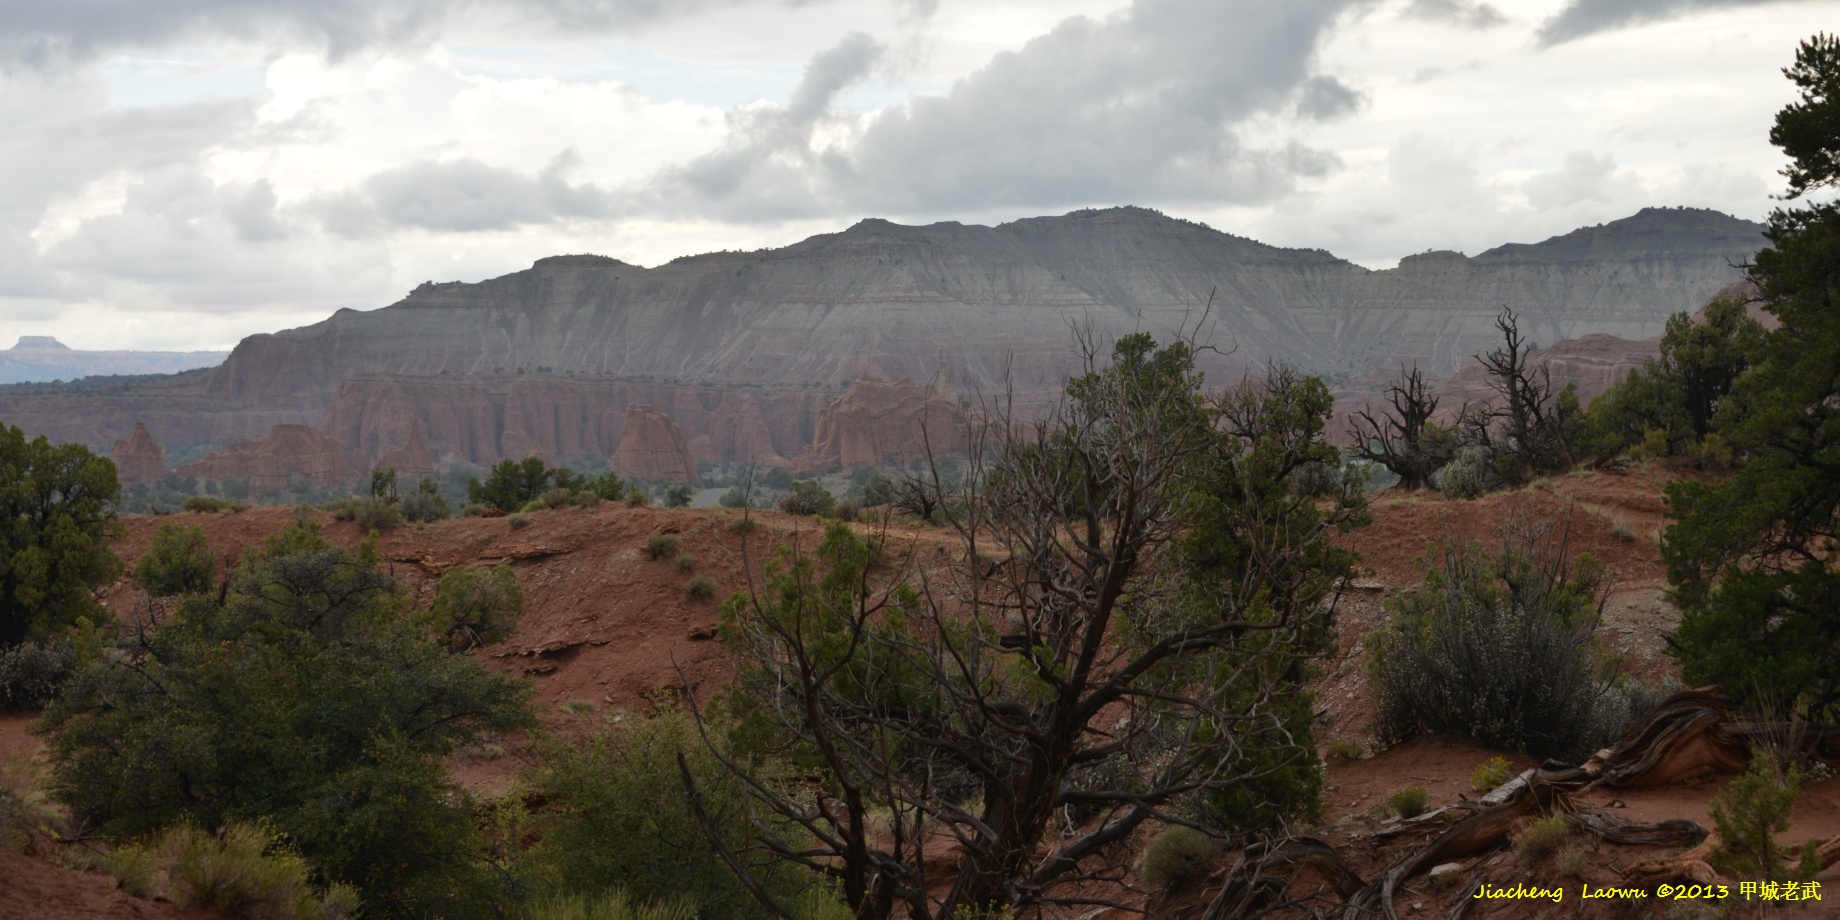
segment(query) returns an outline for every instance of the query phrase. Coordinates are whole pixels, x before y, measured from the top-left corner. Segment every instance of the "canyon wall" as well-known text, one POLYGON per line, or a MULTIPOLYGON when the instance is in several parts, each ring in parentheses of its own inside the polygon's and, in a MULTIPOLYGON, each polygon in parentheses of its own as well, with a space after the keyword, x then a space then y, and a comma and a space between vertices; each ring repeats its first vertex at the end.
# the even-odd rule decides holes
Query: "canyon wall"
POLYGON ((814 440, 807 452, 798 459, 797 469, 819 471, 831 468, 908 462, 929 455, 961 454, 968 449, 967 418, 960 406, 932 387, 915 386, 906 377, 892 382, 864 375, 851 384, 847 391, 820 412, 814 440))
POLYGON ((214 481, 247 480, 251 494, 272 490, 286 490, 296 479, 317 486, 333 485, 347 480, 349 470, 339 441, 299 425, 278 425, 262 438, 237 443, 175 470, 176 475, 214 481))

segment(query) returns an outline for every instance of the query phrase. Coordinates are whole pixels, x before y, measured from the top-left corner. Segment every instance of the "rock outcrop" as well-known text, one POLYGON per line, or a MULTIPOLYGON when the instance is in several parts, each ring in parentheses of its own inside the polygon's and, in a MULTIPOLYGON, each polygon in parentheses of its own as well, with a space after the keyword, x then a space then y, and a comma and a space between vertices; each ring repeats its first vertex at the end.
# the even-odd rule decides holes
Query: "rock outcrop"
POLYGON ((699 482, 694 461, 678 427, 670 417, 653 406, 635 403, 627 405, 619 445, 612 459, 612 469, 618 476, 662 480, 677 484, 695 484, 699 482))
POLYGON ((117 469, 118 478, 122 484, 149 483, 156 482, 168 474, 164 449, 152 436, 144 424, 136 422, 133 432, 127 440, 118 440, 113 443, 111 457, 117 469))
POLYGON ((400 481, 407 482, 412 478, 432 476, 435 472, 433 460, 427 444, 421 423, 419 419, 412 422, 407 440, 401 448, 380 453, 374 466, 378 468, 388 467, 396 471, 400 481))
POLYGON ((816 436, 809 450, 798 459, 797 468, 808 470, 908 462, 927 455, 929 448, 934 455, 962 454, 968 447, 966 416, 959 406, 930 387, 917 386, 906 378, 890 381, 864 376, 852 383, 850 387, 819 414, 816 436))
POLYGON ((262 438, 236 443, 224 450, 211 453, 200 460, 183 466, 175 471, 178 475, 213 481, 247 480, 251 493, 286 489, 295 481, 324 486, 346 481, 347 476, 344 452, 337 439, 321 435, 302 425, 278 425, 262 438))

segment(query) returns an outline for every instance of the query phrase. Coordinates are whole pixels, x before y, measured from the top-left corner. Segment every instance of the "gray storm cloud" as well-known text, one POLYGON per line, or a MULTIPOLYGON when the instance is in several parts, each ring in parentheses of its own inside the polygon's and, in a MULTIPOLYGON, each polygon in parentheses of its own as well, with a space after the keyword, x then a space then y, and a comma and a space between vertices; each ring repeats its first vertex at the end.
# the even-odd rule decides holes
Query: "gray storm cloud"
MULTIPOLYGON (((336 58, 367 47, 429 40, 455 19, 474 13, 513 22, 546 26, 559 33, 601 32, 728 7, 764 4, 775 0, 156 0, 0 0, 0 62, 16 66, 41 67, 88 60, 110 49, 159 46, 190 40, 250 41, 278 47, 313 46, 336 58)), ((776 6, 801 6, 811 0, 776 0, 776 6)), ((912 7, 920 0, 905 0, 912 7)))
POLYGON ((393 228, 413 228, 441 232, 495 231, 578 218, 603 219, 612 216, 613 195, 590 183, 570 184, 566 176, 581 160, 573 149, 563 151, 534 177, 469 158, 446 161, 420 161, 382 171, 362 181, 358 190, 322 197, 303 205, 303 210, 319 219, 327 229, 342 236, 360 238, 381 234, 393 228))
POLYGON ((1424 20, 1446 22, 1471 28, 1489 28, 1506 22, 1506 18, 1494 5, 1476 0, 1412 0, 1405 10, 1405 16, 1424 20))
POLYGON ((1672 19, 1702 11, 1780 3, 1786 0, 1572 0, 1566 6, 1540 26, 1536 37, 1542 46, 1549 47, 1593 35, 1658 21, 1672 19))
POLYGON ((960 80, 944 95, 916 97, 859 122, 847 120, 846 140, 819 151, 810 146, 813 126, 832 118, 838 92, 868 73, 878 49, 865 37, 853 37, 814 58, 790 106, 731 113, 731 139, 718 150, 657 177, 646 208, 688 208, 730 219, 761 220, 839 211, 923 214, 1002 206, 1053 207, 1084 202, 1188 200, 1256 202, 1282 194, 1301 167, 1318 174, 1333 160, 1289 144, 1273 150, 1249 148, 1234 130, 1244 119, 1296 103, 1311 117, 1334 117, 1357 108, 1361 97, 1340 82, 1311 73, 1311 62, 1324 35, 1356 0, 1137 0, 1126 12, 1101 20, 1075 16, 960 80))

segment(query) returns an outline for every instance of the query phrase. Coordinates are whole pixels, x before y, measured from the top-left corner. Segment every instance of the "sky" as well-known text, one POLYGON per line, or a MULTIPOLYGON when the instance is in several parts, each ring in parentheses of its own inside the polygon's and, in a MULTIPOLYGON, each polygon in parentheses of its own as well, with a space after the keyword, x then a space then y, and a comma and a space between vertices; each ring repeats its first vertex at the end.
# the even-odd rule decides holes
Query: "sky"
POLYGON ((1837 0, 324 0, 0 0, 0 348, 19 335, 53 335, 74 348, 224 350, 246 335, 315 323, 336 310, 385 307, 424 281, 475 281, 515 271, 548 254, 594 252, 648 267, 696 252, 781 246, 867 218, 988 224, 1091 207, 1136 204, 1276 245, 1322 249, 1377 270, 1428 248, 1476 252, 1625 217, 1645 206, 1697 206, 1761 221, 1784 188, 1768 127, 1793 90, 1781 74, 1802 38, 1840 23, 1837 0))

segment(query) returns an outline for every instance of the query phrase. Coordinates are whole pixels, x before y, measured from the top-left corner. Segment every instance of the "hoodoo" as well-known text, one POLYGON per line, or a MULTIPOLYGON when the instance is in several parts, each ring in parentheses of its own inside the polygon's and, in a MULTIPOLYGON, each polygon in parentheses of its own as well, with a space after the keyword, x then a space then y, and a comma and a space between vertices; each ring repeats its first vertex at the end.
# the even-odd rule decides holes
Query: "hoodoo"
POLYGON ((612 461, 613 471, 621 476, 663 480, 674 483, 698 483, 698 477, 693 459, 678 427, 670 417, 653 406, 635 403, 628 405, 618 448, 612 461))
POLYGON ((247 480, 251 492, 286 489, 296 477, 319 487, 342 481, 346 478, 345 456, 339 442, 302 425, 277 425, 266 435, 257 439, 237 443, 177 469, 178 474, 212 481, 247 480))
POLYGON ((164 449, 153 437, 143 423, 137 421, 132 434, 126 441, 118 440, 114 442, 111 454, 119 479, 123 484, 154 483, 166 475, 167 469, 164 449))
POLYGON ((933 387, 920 387, 904 377, 892 382, 865 375, 854 381, 845 393, 820 412, 814 443, 798 464, 803 469, 822 469, 838 466, 876 465, 886 462, 906 463, 931 453, 938 455, 963 453, 967 446, 966 419, 961 408, 933 387))

